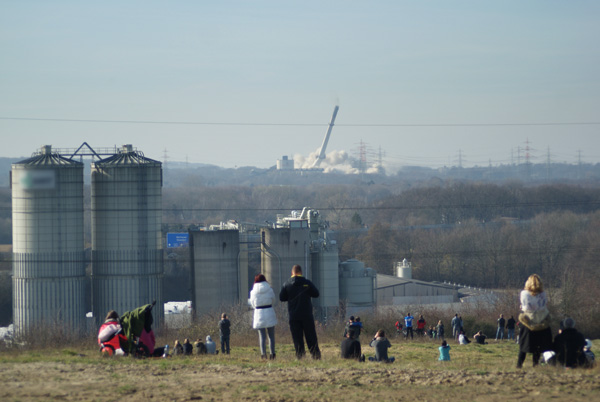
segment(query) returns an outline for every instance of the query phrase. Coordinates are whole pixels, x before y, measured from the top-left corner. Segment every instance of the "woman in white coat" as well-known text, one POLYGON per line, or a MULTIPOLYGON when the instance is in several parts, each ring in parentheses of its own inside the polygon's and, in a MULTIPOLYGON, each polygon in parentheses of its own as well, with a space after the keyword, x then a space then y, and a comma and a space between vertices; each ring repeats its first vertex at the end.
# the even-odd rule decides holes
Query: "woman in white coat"
POLYGON ((264 275, 259 274, 255 276, 253 288, 250 293, 249 303, 254 309, 253 328, 258 330, 259 336, 259 342, 262 359, 266 359, 266 339, 268 336, 270 354, 268 359, 275 359, 275 333, 274 328, 277 323, 277 319, 273 308, 273 304, 275 300, 275 295, 273 290, 267 281, 264 275))

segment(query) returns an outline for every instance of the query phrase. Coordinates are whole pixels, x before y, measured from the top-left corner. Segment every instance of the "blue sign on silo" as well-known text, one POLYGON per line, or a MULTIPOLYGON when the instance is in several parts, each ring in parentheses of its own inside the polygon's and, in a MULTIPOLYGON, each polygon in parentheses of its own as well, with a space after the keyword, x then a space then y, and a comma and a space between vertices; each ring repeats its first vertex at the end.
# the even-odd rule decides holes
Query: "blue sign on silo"
POLYGON ((187 233, 167 233, 167 248, 173 248, 188 247, 189 245, 189 234, 187 233))

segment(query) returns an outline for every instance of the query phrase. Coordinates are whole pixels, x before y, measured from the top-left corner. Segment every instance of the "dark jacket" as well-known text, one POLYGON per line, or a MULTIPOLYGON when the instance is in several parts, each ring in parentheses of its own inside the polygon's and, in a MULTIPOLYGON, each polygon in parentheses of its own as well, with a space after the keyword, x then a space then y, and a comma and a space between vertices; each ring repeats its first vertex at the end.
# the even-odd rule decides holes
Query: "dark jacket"
POLYGON ((583 351, 583 349, 586 344, 584 336, 574 328, 566 328, 554 338, 553 349, 556 354, 556 362, 562 366, 569 367, 576 367, 585 363, 585 357, 583 351))
POLYGON ((220 336, 225 337, 229 337, 230 335, 230 323, 229 319, 223 319, 219 321, 219 326, 220 336))
POLYGON ((511 318, 508 319, 506 323, 506 329, 510 330, 514 330, 515 329, 515 325, 516 323, 515 319, 511 317, 511 318))
POLYGON ((305 320, 307 319, 314 320, 313 315, 313 309, 311 299, 319 297, 319 291, 311 281, 301 276, 292 276, 282 287, 279 296, 280 301, 284 302, 288 302, 288 306, 289 320, 305 320))
POLYGON ((361 355, 361 346, 359 340, 349 338, 345 338, 341 344, 341 357, 345 359, 360 359, 361 355))

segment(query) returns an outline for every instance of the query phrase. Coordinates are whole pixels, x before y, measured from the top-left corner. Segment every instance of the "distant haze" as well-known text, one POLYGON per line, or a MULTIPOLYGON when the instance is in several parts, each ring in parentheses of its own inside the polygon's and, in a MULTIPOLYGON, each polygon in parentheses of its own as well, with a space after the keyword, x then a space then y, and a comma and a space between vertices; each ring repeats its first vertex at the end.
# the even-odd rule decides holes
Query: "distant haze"
POLYGON ((381 1, 377 2, 245 1, 204 2, 110 1, 101 2, 4 2, 0 16, 0 109, 1 157, 27 157, 43 144, 75 149, 85 141, 95 148, 131 143, 151 159, 212 164, 224 167, 254 166, 262 168, 272 167, 285 154, 303 166, 310 162, 323 139, 334 105, 341 105, 322 168, 352 171, 352 160, 363 159, 371 166, 380 159, 389 173, 405 166, 484 166, 526 162, 600 163, 600 89, 599 2, 588 0, 573 2, 546 0, 488 2, 459 0, 450 2, 381 1))

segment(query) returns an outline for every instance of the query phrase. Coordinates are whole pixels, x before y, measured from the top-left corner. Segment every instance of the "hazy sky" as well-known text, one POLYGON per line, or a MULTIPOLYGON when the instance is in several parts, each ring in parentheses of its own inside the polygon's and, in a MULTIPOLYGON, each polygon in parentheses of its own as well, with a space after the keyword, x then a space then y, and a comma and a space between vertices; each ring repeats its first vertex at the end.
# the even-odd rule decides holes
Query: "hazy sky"
POLYGON ((166 148, 168 160, 208 163, 223 166, 271 166, 284 155, 308 155, 320 146, 335 105, 341 106, 327 151, 358 152, 362 140, 369 148, 368 159, 383 151, 385 165, 392 169, 405 165, 447 166, 458 164, 460 151, 464 166, 516 162, 529 146, 533 162, 544 163, 549 155, 553 162, 600 162, 600 123, 600 101, 600 1, 533 0, 525 1, 181 1, 0 1, 0 157, 28 156, 43 144, 75 149, 85 141, 97 148, 131 143, 151 158, 163 160, 166 148))

